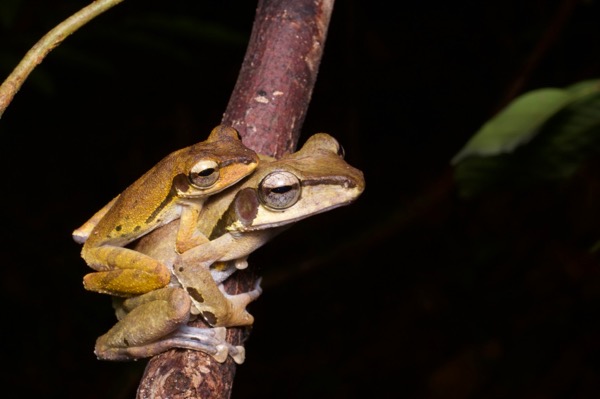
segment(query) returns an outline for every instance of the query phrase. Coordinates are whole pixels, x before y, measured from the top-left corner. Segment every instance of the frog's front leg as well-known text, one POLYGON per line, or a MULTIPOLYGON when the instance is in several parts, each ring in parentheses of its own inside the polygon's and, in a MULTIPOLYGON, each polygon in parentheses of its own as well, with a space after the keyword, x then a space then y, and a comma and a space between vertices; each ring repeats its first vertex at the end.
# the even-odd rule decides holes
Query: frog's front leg
POLYGON ((234 295, 229 295, 225 290, 222 284, 215 282, 210 270, 201 264, 195 265, 188 265, 179 259, 174 266, 174 274, 191 298, 193 303, 192 313, 201 315, 210 326, 217 327, 227 327, 253 325, 254 317, 246 309, 247 305, 259 297, 262 292, 260 285, 260 280, 258 280, 254 289, 248 292, 234 295))
POLYGON ((229 353, 237 363, 243 362, 244 356, 243 347, 235 347, 225 341, 226 328, 201 328, 189 327, 185 325, 190 317, 190 297, 179 287, 166 287, 140 296, 123 300, 117 306, 117 312, 119 319, 115 326, 97 340, 95 351, 98 358, 106 360, 128 360, 153 356, 172 348, 184 348, 202 351, 214 357, 220 362, 224 361, 229 353))
POLYGON ((181 203, 181 212, 178 233, 177 231, 176 246, 177 253, 182 253, 197 246, 209 242, 208 238, 197 229, 199 219, 202 208, 201 203, 189 201, 181 203))
POLYGON ((88 248, 84 245, 82 255, 88 264, 98 271, 84 275, 84 287, 88 290, 118 296, 130 296, 142 294, 165 286, 170 282, 171 274, 166 265, 156 259, 136 251, 127 248, 109 245, 88 248))

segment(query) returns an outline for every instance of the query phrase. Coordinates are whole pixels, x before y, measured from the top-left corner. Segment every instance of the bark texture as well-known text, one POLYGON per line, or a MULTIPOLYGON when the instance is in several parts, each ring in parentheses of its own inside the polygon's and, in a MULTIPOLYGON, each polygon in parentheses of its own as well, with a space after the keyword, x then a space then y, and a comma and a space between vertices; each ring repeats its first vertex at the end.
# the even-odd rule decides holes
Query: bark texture
MULTIPOLYGON (((248 47, 237 82, 221 122, 236 128, 241 134, 246 145, 259 153, 278 157, 295 149, 316 80, 333 6, 334 0, 259 0, 255 20, 248 47)), ((153 358, 149 361, 137 393, 137 399, 158 398, 230 398, 236 366, 230 357, 223 365, 201 352, 182 350, 172 350, 153 358)), ((236 272, 225 284, 229 293, 239 293, 252 289, 257 278, 251 264, 248 269, 236 272)), ((249 328, 233 328, 228 330, 228 340, 235 345, 241 345, 249 336, 249 328)), ((191 325, 204 326, 198 320, 191 325)), ((150 234, 162 234, 160 229, 150 234)))
POLYGON ((238 129, 244 138, 244 143, 257 152, 278 157, 295 149, 316 80, 334 0, 264 0, 259 3, 248 49, 235 87, 223 119, 223 124, 228 124, 238 129))

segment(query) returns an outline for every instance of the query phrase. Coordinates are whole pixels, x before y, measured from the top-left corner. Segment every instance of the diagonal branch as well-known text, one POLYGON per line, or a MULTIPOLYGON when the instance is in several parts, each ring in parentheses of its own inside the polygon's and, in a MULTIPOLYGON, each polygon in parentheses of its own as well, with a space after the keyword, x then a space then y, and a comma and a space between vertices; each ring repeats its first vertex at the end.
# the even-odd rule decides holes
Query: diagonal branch
MULTIPOLYGON (((257 152, 277 157, 295 149, 315 83, 321 59, 334 0, 259 0, 250 41, 237 82, 221 123, 236 127, 243 137, 244 143, 257 152)), ((137 399, 188 397, 205 398, 229 398, 237 365, 230 359, 221 364, 203 353, 184 350, 172 350, 150 359, 138 390, 137 399)), ((250 290, 254 285, 256 278, 251 268, 238 272, 228 281, 227 288, 229 292, 238 293, 250 290)), ((233 328, 228 330, 228 340, 235 345, 241 344, 248 336, 248 331, 240 328, 233 328)), ((153 234, 161 234, 161 230, 156 230, 153 234)))
POLYGON ((51 30, 36 43, 26 54, 17 66, 0 86, 0 118, 33 69, 42 62, 46 55, 61 43, 67 37, 94 18, 105 11, 122 2, 124 0, 97 0, 74 14, 51 30))

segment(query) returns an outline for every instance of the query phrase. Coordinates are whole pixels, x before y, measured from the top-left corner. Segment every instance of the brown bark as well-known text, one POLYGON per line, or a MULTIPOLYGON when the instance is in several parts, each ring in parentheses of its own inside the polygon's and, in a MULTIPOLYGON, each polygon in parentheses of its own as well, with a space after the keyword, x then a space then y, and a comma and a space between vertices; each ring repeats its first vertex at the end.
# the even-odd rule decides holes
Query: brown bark
MULTIPOLYGON (((234 126, 242 135, 244 143, 255 151, 277 157, 295 150, 316 79, 325 41, 334 0, 259 0, 253 28, 249 44, 236 85, 222 120, 223 124, 234 126)), ((230 398, 236 366, 230 357, 223 365, 203 353, 185 350, 172 350, 150 359, 138 389, 137 398, 230 398)), ((256 278, 251 266, 246 270, 237 272, 226 284, 228 292, 233 293, 248 291, 254 286, 256 278)), ((249 333, 248 329, 234 328, 228 330, 228 340, 235 345, 243 344, 249 333)), ((162 234, 160 229, 151 234, 162 234)), ((192 325, 202 326, 199 321, 192 325)))
POLYGON ((235 87, 222 122, 231 125, 240 131, 246 145, 260 153, 278 157, 295 149, 316 79, 334 0, 264 0, 259 3, 249 46, 235 87))

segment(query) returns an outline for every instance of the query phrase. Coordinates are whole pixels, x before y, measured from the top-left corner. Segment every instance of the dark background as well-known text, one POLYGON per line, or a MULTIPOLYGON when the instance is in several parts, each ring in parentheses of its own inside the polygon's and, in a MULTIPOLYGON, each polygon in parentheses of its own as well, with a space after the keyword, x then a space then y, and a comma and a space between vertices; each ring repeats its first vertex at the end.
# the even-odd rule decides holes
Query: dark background
MULTIPOLYGON (((336 2, 321 68, 300 141, 319 130, 330 133, 344 145, 348 162, 364 171, 368 188, 357 203, 302 221, 249 258, 264 277, 264 295, 249 308, 257 320, 247 345, 247 362, 238 369, 232 398, 600 398, 600 282, 597 257, 588 250, 599 237, 599 161, 590 159, 570 181, 499 190, 467 201, 458 196, 449 161, 468 138, 512 96, 539 87, 558 87, 600 76, 600 4, 596 1, 559 1, 417 2, 393 4, 389 2, 348 0, 336 2)), ((94 340, 115 322, 109 299, 83 290, 81 279, 88 270, 70 232, 167 153, 205 138, 221 118, 241 64, 257 3, 250 1, 126 1, 74 34, 48 56, 19 92, 0 121, 1 161, 4 207, 1 274, 3 387, 24 396, 76 398, 133 398, 146 361, 116 363, 97 360, 93 353, 94 340)), ((45 32, 89 2, 85 1, 9 0, 0 3, 0 71, 5 77, 23 55, 45 32)))

